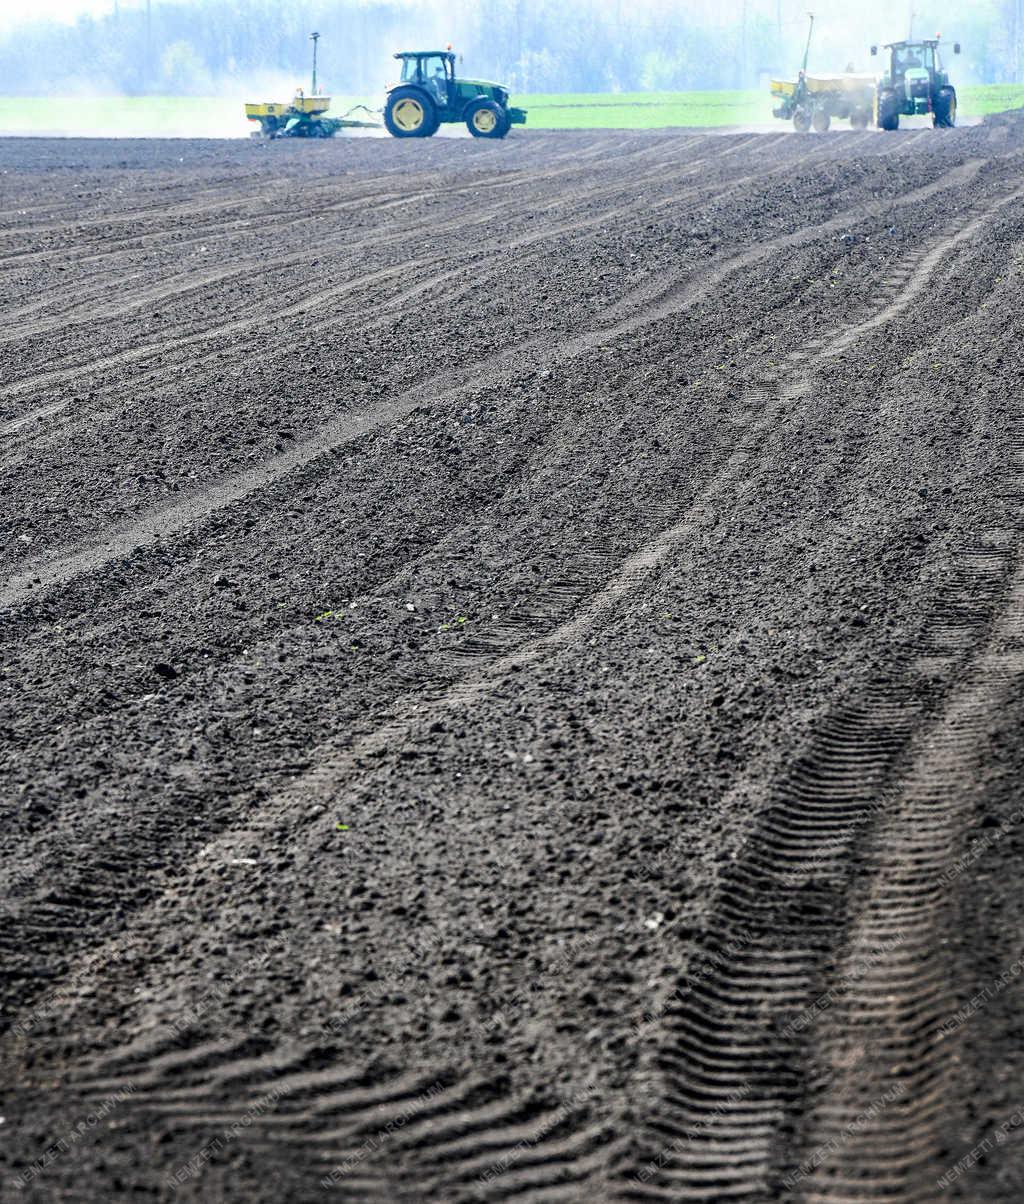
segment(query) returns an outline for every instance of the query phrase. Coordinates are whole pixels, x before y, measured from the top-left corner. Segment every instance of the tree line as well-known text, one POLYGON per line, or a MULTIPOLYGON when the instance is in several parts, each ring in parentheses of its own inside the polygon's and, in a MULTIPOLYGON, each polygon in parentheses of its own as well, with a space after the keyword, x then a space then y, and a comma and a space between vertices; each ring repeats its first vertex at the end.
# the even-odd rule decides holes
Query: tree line
MULTIPOLYGON (((207 0, 199 5, 182 0, 119 0, 114 10, 104 17, 81 17, 73 26, 42 22, 24 25, 0 38, 0 92, 25 95, 90 93, 204 95, 297 83, 308 79, 311 29, 320 31, 320 73, 324 86, 339 94, 378 94, 396 73, 389 56, 396 50, 455 45, 467 74, 502 80, 520 92, 565 92, 736 89, 759 86, 767 72, 794 71, 802 54, 807 0, 648 1, 641 6, 626 0, 448 0, 442 11, 405 0, 207 0)), ((1024 0, 984 0, 962 12, 950 34, 965 44, 956 72, 976 82, 1021 82, 1024 71, 1024 0)), ((860 24, 842 30, 819 23, 811 63, 821 71, 871 67, 865 56, 870 35, 862 15, 860 24)), ((935 29, 927 14, 917 18, 920 36, 935 29)), ((889 26, 888 37, 902 37, 907 31, 889 26)))

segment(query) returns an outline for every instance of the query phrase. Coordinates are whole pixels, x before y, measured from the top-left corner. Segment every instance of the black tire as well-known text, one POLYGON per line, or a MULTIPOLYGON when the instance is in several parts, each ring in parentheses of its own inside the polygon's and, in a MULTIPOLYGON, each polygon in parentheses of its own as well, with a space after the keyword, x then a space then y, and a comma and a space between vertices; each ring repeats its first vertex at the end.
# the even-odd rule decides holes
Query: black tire
POLYGON ((866 109, 858 108, 852 111, 849 118, 852 129, 860 131, 866 129, 869 123, 870 117, 869 113, 866 109))
POLYGON ((793 123, 795 130, 799 133, 807 133, 810 129, 812 120, 810 111, 803 107, 798 107, 793 114, 793 123))
POLYGON ((384 122, 389 133, 396 138, 429 137, 436 133, 440 122, 435 102, 421 89, 410 86, 403 86, 394 89, 388 96, 384 112, 384 122))
POLYGON ((814 110, 812 117, 812 121, 814 130, 819 133, 824 133, 829 130, 831 123, 831 116, 826 110, 819 108, 814 110))
POLYGON ((899 127, 899 112, 897 111, 895 94, 889 90, 880 94, 878 104, 878 123, 880 128, 887 131, 896 131, 899 127))
POLYGON ((956 122, 957 110, 957 99, 955 89, 949 85, 940 89, 936 97, 934 108, 934 124, 936 128, 953 128, 956 122))
POLYGON ((468 105, 464 113, 465 122, 471 135, 482 138, 501 139, 507 135, 511 124, 505 109, 495 101, 485 98, 479 98, 468 105))

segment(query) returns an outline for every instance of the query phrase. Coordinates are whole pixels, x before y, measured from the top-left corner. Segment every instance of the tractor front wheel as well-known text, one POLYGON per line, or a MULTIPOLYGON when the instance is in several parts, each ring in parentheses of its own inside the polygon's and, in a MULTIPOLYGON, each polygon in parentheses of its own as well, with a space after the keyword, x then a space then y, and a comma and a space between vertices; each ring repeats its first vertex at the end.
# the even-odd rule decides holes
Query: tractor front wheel
POLYGON ((957 111, 957 99, 955 90, 951 87, 942 87, 937 94, 934 106, 934 125, 938 128, 951 128, 955 126, 957 111))
POLYGON ((831 122, 831 116, 825 109, 819 108, 814 111, 812 119, 815 131, 819 133, 824 133, 829 130, 831 122))
POLYGON ((440 123, 436 106, 431 98, 419 89, 411 87, 398 87, 389 94, 384 111, 384 123, 391 135, 398 138, 429 137, 436 133, 440 123))
POLYGON ((810 130, 812 121, 811 113, 805 107, 798 107, 795 111, 793 117, 793 124, 796 131, 801 134, 806 133, 810 130))
POLYGON ((869 112, 863 108, 858 108, 853 110, 850 116, 850 123, 852 128, 856 130, 865 130, 869 123, 869 112))
POLYGON ((887 131, 896 131, 899 126, 899 114, 895 94, 891 91, 884 91, 879 95, 878 106, 878 123, 880 128, 887 131))
POLYGON ((509 131, 511 124, 505 111, 497 102, 487 99, 473 101, 467 108, 465 114, 466 125, 471 135, 482 138, 500 139, 505 137, 509 131))

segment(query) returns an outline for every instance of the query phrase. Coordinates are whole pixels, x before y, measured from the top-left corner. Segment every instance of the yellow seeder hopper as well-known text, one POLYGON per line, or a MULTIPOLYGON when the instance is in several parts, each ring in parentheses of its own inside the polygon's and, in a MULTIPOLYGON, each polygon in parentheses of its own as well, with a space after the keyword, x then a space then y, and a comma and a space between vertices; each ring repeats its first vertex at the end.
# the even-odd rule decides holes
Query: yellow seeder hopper
POLYGON ((828 130, 833 118, 848 120, 854 129, 865 129, 870 122, 873 110, 876 84, 874 75, 853 73, 826 75, 808 75, 802 71, 796 80, 771 80, 771 94, 781 102, 773 111, 774 116, 792 121, 798 131, 805 132, 812 128, 820 132, 828 130))

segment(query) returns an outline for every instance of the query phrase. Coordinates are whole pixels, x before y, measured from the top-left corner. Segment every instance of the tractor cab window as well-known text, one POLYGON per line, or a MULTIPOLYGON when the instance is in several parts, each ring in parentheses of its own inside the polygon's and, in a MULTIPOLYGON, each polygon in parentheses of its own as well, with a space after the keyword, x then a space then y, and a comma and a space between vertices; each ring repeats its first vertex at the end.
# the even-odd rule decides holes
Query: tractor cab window
POLYGON ((922 65, 919 47, 901 47, 893 50, 893 65, 896 71, 901 74, 909 69, 920 68, 922 65))
POLYGON ((439 104, 446 105, 448 98, 449 63, 443 56, 435 55, 422 58, 422 82, 433 95, 439 104))
POLYGON ((401 78, 401 83, 416 83, 420 81, 419 72, 420 61, 416 58, 405 58, 402 65, 401 78))
POLYGON ((935 67, 935 48, 928 46, 922 49, 921 54, 922 61, 920 65, 930 72, 934 71, 935 67))

